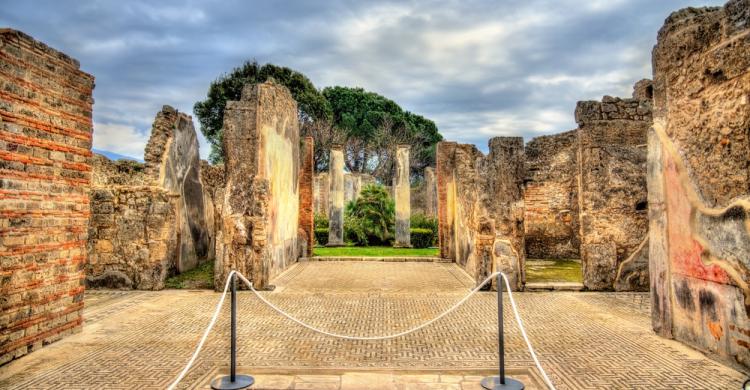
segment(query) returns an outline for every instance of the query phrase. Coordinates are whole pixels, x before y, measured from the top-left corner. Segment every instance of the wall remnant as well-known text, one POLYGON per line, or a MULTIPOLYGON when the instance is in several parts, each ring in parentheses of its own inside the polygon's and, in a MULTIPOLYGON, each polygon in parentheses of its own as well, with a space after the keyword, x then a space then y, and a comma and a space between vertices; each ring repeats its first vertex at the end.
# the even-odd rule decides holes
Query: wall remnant
POLYGON ((257 288, 268 288, 270 280, 299 259, 299 192, 300 144, 297 104, 286 87, 270 82, 248 85, 243 88, 241 100, 227 102, 224 120, 224 143, 226 174, 225 192, 219 218, 221 218, 220 240, 216 243, 215 288, 220 289, 230 270, 235 269, 249 277, 257 288))
POLYGON ((86 258, 87 227, 90 217, 88 193, 91 176, 92 115, 94 78, 80 69, 79 62, 19 31, 0 28, 0 85, 0 176, 0 261, 0 330, 0 364, 7 363, 81 329, 84 295, 83 268, 86 258))
POLYGON ((329 189, 329 239, 326 246, 344 246, 344 195, 344 169, 343 146, 337 145, 330 150, 329 179, 330 186, 329 189))
POLYGON ((681 341, 703 351, 716 355, 728 363, 750 368, 750 233, 748 220, 750 213, 750 179, 748 172, 750 149, 750 55, 750 0, 730 0, 724 7, 686 8, 670 15, 661 29, 653 53, 654 87, 654 124, 648 139, 648 172, 650 227, 649 245, 653 328, 658 334, 681 341))
POLYGON ((396 162, 394 182, 395 222, 395 236, 394 247, 411 247, 410 238, 411 199, 410 192, 411 188, 410 179, 409 156, 410 145, 398 145, 396 152, 396 162))
MULTIPOLYGON (((577 159, 579 174, 578 186, 581 247, 580 251, 582 263, 584 286, 590 290, 609 290, 613 289, 636 290, 646 290, 648 285, 648 269, 643 255, 631 257, 639 249, 648 232, 646 178, 646 133, 651 123, 651 99, 623 99, 606 96, 600 101, 588 101, 578 102, 575 115, 579 127, 577 131, 578 145, 577 159)), ((637 85, 641 89, 647 81, 637 85)))
POLYGON ((461 266, 478 282, 495 270, 501 270, 508 273, 513 289, 521 289, 525 283, 524 266, 523 189, 524 169, 524 150, 523 139, 519 137, 494 137, 489 142, 489 153, 486 157, 473 145, 444 142, 437 143, 437 189, 440 251, 441 257, 452 259, 461 266))
POLYGON ((299 178, 299 227, 301 231, 301 243, 303 247, 300 253, 300 257, 308 257, 312 256, 314 243, 314 219, 313 196, 314 158, 313 148, 314 142, 312 137, 305 137, 302 142, 301 159, 299 178))
POLYGON ((191 117, 165 105, 156 116, 149 141, 145 149, 144 163, 129 161, 113 162, 98 154, 94 159, 92 189, 90 198, 92 218, 89 228, 88 252, 89 260, 86 266, 86 285, 96 288, 129 288, 149 290, 161 290, 167 277, 193 268, 201 262, 213 259, 216 229, 215 228, 213 198, 202 182, 201 168, 209 166, 201 164, 196 134, 191 117))
POLYGON ((577 161, 578 139, 577 130, 564 133, 537 137, 528 142, 525 149, 526 161, 526 172, 524 202, 525 208, 524 221, 526 254, 528 258, 543 259, 575 259, 580 258, 580 245, 578 203, 578 165, 577 161))

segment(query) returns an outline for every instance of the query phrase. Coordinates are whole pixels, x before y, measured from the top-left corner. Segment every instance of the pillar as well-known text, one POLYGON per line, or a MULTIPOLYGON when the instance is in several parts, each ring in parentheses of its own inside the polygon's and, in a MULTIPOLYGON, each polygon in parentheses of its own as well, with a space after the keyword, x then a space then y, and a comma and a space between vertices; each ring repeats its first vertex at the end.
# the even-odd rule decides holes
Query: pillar
POLYGON ((329 195, 330 197, 329 220, 329 238, 327 246, 343 246, 344 220, 344 164, 343 149, 341 145, 336 145, 331 148, 330 155, 329 171, 330 187, 329 195))
POLYGON ((305 256, 311 257, 313 252, 314 238, 314 219, 313 196, 313 173, 314 169, 313 148, 314 143, 312 137, 305 137, 303 141, 301 152, 301 161, 299 177, 299 226, 304 233, 306 251, 305 256))
POLYGON ((396 207, 396 227, 394 247, 411 247, 410 240, 410 219, 411 215, 410 198, 410 184, 409 153, 410 145, 398 145, 396 155, 396 175, 394 179, 395 209, 396 207))
POLYGON ((424 195, 425 199, 424 212, 426 216, 432 217, 436 217, 437 213, 437 204, 436 181, 435 170, 431 167, 426 167, 424 173, 424 195))

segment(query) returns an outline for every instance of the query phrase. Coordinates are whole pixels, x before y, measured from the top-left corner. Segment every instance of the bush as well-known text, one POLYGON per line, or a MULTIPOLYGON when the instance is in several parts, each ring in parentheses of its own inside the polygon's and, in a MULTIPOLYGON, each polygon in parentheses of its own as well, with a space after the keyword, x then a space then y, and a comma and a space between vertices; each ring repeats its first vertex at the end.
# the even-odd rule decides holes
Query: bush
POLYGON ((418 228, 410 229, 410 235, 411 245, 415 248, 429 248, 432 244, 434 234, 431 229, 418 228))
POLYGON ((315 238, 317 242, 318 245, 325 246, 328 242, 329 234, 329 230, 326 226, 326 228, 315 228, 314 232, 315 238))
POLYGON ((329 223, 328 216, 324 214, 319 213, 315 213, 314 216, 314 228, 316 229, 321 228, 325 228, 325 229, 329 228, 329 223))
POLYGON ((433 234, 431 239, 430 246, 436 246, 438 238, 438 222, 437 218, 429 217, 423 214, 415 214, 411 216, 410 227, 416 229, 429 229, 433 234))
POLYGON ((392 240, 395 221, 395 205, 384 186, 378 185, 368 185, 361 192, 357 199, 347 204, 345 212, 345 233, 350 240, 359 245, 385 245, 392 240), (347 233, 347 224, 350 228, 347 233))

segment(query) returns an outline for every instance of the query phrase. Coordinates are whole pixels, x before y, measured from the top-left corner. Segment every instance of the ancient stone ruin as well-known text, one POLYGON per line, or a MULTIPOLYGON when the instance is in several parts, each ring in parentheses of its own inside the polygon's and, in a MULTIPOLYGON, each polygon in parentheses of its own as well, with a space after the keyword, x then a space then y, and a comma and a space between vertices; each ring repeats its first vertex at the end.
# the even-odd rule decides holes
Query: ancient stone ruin
POLYGON ((87 261, 86 244, 90 212, 88 194, 91 176, 92 113, 94 77, 81 71, 77 61, 18 31, 0 28, 0 85, 0 151, 2 158, 0 165, 0 214, 0 310, 0 365, 24 355, 80 329, 82 323, 84 265, 87 261))
POLYGON ((748 167, 750 152, 750 43, 750 0, 731 0, 724 7, 683 9, 670 15, 659 32, 657 44, 653 52, 654 88, 654 123, 648 137, 648 190, 650 221, 649 233, 652 315, 654 330, 665 337, 673 338, 720 357, 730 363, 750 367, 750 257, 750 233, 748 221, 750 206, 748 167))
POLYGON ((213 258, 213 206, 201 183, 201 164, 199 159, 197 138, 190 116, 178 112, 171 107, 165 105, 155 118, 150 139, 145 149, 144 164, 131 161, 109 161, 106 157, 97 155, 94 159, 91 195, 91 219, 88 244, 89 260, 86 265, 86 280, 89 287, 130 288, 153 290, 163 289, 167 276, 194 268, 199 263, 213 258))
POLYGON ((300 141, 296 102, 286 88, 273 83, 244 86, 240 101, 227 102, 224 120, 224 142, 226 173, 226 182, 220 215, 221 227, 216 241, 215 280, 216 288, 222 288, 228 272, 234 269, 251 278, 256 288, 267 288, 269 280, 298 260, 300 252, 300 241, 306 238, 299 233, 300 187, 300 141))
POLYGON ((499 270, 509 275, 513 289, 521 289, 524 282, 524 251, 523 204, 524 154, 523 138, 518 137, 496 137, 489 140, 489 153, 486 157, 473 145, 450 142, 439 142, 437 149, 437 183, 440 256, 454 261, 460 265, 478 282, 494 271, 499 270))
POLYGON ((395 206, 395 238, 394 247, 411 247, 410 238, 411 198, 410 194, 411 188, 410 180, 409 155, 410 145, 398 145, 396 153, 396 169, 393 183, 393 187, 395 206))

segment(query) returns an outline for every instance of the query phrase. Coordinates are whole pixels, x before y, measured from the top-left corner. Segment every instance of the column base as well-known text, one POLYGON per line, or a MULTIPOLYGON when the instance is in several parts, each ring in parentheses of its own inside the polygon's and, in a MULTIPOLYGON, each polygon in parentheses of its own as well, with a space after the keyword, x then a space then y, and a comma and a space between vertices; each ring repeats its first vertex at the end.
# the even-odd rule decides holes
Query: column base
POLYGON ((347 245, 344 243, 328 243, 324 246, 327 247, 342 247, 347 245))
POLYGON ((410 244, 404 243, 396 243, 392 246, 395 248, 412 248, 414 247, 410 244))

